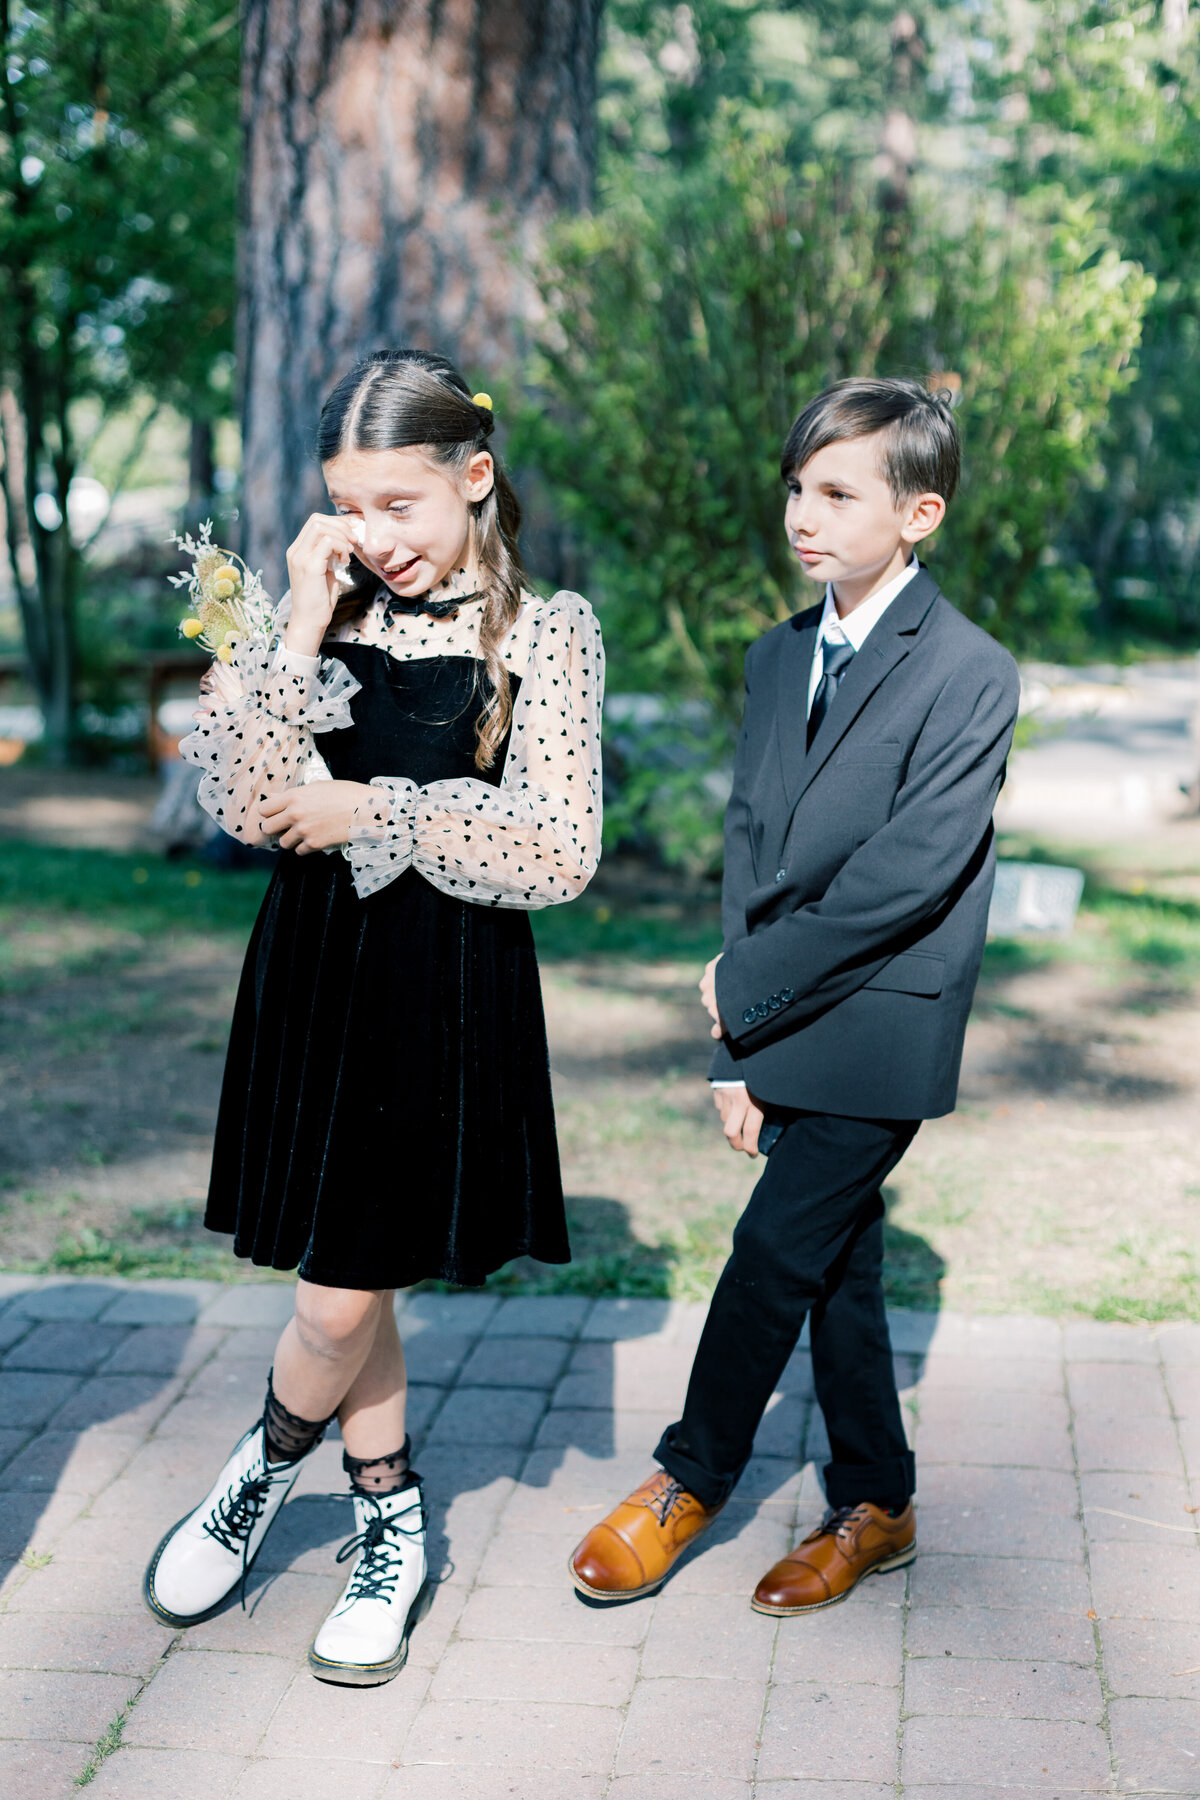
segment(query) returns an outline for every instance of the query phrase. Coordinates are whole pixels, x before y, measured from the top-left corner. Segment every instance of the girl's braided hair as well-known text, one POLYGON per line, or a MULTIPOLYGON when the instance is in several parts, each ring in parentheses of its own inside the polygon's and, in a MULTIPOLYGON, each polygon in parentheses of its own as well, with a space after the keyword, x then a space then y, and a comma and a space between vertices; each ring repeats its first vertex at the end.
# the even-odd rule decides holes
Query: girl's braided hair
MULTIPOLYGON (((404 349, 376 352, 359 361, 331 392, 321 411, 316 445, 322 464, 348 450, 370 451, 421 448, 441 468, 462 476, 474 454, 486 448, 495 426, 491 408, 475 403, 464 380, 449 360, 435 353, 404 349)), ((496 460, 494 486, 483 500, 470 503, 475 557, 486 585, 480 623, 480 654, 492 687, 477 723, 476 767, 490 769, 511 724, 512 704, 509 674, 498 650, 520 611, 523 570, 517 544, 522 509, 510 481, 496 460)), ((334 609, 331 627, 359 614, 378 591, 378 578, 354 557, 349 565, 356 582, 334 609)))

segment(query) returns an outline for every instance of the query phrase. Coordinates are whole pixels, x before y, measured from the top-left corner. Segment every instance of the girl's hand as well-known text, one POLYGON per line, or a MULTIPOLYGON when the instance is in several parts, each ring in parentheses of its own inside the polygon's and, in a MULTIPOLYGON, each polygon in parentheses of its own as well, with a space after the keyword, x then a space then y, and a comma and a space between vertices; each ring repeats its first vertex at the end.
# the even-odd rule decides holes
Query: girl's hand
POLYGON ((285 646, 302 655, 318 655, 336 603, 343 591, 334 572, 335 563, 343 563, 357 550, 362 534, 362 521, 344 516, 315 514, 310 517, 286 553, 292 608, 285 635, 285 646))
POLYGON ((216 706, 234 701, 239 693, 239 680, 230 667, 214 659, 201 678, 199 685, 200 705, 192 716, 200 724, 211 719, 216 706))
POLYGON ((348 843, 354 811, 361 803, 379 796, 367 785, 353 781, 316 781, 305 786, 289 787, 262 803, 259 810, 265 834, 277 837, 280 846, 304 854, 348 843))

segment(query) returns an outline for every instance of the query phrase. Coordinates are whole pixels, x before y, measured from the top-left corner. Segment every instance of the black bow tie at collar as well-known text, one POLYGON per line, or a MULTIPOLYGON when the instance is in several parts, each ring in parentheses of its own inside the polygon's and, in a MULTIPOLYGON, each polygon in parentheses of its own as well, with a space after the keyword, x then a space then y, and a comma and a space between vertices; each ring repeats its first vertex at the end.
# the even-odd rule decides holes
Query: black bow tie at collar
POLYGON ((386 624, 391 624, 395 613, 403 613, 414 617, 424 613, 435 620, 455 617, 463 604, 479 597, 477 593, 454 593, 442 598, 435 598, 433 593, 429 592, 409 598, 397 594, 383 584, 375 597, 383 603, 386 624))

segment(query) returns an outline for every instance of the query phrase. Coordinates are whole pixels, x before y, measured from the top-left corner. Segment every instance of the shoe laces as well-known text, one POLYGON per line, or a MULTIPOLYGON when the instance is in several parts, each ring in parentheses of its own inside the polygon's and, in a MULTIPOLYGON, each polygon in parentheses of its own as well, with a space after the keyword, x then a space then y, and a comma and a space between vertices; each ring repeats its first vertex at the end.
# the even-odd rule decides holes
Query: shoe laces
POLYGON ((853 1505, 846 1505, 829 1510, 813 1535, 829 1535, 840 1536, 848 1525, 862 1516, 861 1502, 853 1505))
POLYGON ((398 1539, 420 1540, 424 1531, 423 1504, 418 1500, 415 1524, 405 1525, 400 1517, 387 1516, 378 1509, 378 1502, 372 1502, 377 1509, 362 1531, 351 1537, 337 1553, 336 1561, 341 1564, 359 1551, 361 1555, 345 1594, 345 1602, 368 1599, 390 1601, 405 1558, 398 1539))
POLYGON ((279 1480, 288 1478, 283 1473, 274 1475, 265 1466, 258 1475, 247 1474, 240 1482, 232 1484, 203 1522, 202 1530, 234 1555, 241 1553, 242 1563, 241 1586, 241 1606, 245 1610, 245 1592, 248 1573, 250 1540, 255 1526, 261 1517, 273 1488, 279 1480))
POLYGON ((202 1530, 228 1550, 235 1553, 247 1547, 253 1530, 264 1510, 275 1480, 268 1471, 256 1476, 247 1476, 241 1482, 231 1486, 203 1522, 202 1530))
POLYGON ((665 1527, 669 1518, 678 1510, 682 1509, 683 1503, 687 1497, 687 1491, 680 1482, 669 1476, 664 1476, 662 1483, 655 1491, 645 1497, 640 1503, 654 1513, 660 1525, 665 1527))

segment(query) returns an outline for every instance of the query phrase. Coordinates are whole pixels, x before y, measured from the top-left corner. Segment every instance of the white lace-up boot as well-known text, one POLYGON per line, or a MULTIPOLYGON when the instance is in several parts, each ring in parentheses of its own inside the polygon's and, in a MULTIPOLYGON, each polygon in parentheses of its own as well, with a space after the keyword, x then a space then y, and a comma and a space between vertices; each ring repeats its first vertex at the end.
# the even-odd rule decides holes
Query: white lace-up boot
POLYGON ((154 1617, 176 1628, 201 1622, 218 1609, 239 1581, 245 1580, 273 1520, 300 1472, 301 1462, 267 1463, 264 1426, 260 1419, 238 1442, 205 1500, 167 1533, 153 1555, 143 1581, 143 1596, 154 1617))
POLYGON ((421 1488, 416 1483, 398 1492, 382 1495, 353 1494, 357 1532, 338 1553, 339 1563, 360 1552, 343 1594, 319 1631, 309 1654, 309 1666, 316 1678, 333 1683, 363 1686, 379 1685, 392 1679, 405 1664, 411 1632, 426 1608, 430 1594, 425 1544, 425 1520, 421 1488))

